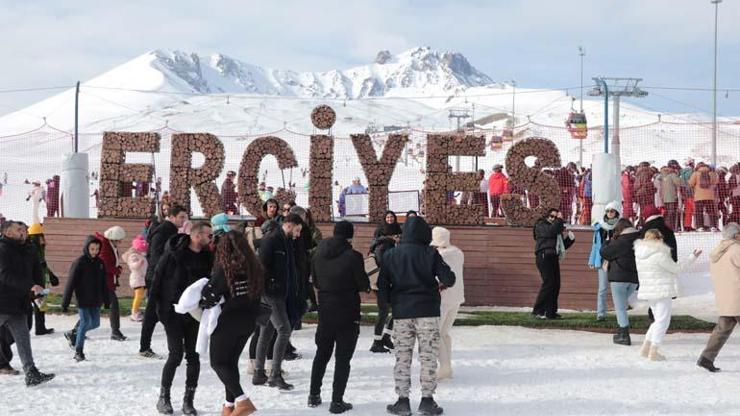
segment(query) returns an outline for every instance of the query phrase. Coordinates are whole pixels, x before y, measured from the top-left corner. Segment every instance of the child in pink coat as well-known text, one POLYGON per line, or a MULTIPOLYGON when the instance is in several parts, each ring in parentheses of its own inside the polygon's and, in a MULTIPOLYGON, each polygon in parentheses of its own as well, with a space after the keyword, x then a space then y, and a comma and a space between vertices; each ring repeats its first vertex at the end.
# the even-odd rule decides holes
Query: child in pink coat
POLYGON ((148 264, 146 254, 148 246, 145 238, 141 234, 132 241, 132 246, 122 256, 123 261, 126 262, 130 270, 130 275, 129 280, 130 286, 134 291, 134 297, 131 310, 131 321, 140 322, 143 320, 143 314, 140 310, 140 306, 145 294, 145 276, 148 264))

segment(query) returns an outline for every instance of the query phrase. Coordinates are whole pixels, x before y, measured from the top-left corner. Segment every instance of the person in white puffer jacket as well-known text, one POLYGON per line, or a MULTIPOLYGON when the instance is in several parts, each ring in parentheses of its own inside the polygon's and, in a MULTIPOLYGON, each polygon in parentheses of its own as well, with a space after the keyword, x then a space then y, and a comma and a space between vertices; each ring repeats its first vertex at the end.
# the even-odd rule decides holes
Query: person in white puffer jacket
POLYGON ((635 241, 634 246, 636 266, 638 274, 639 284, 638 299, 648 301, 656 319, 650 326, 647 332, 640 352, 641 356, 646 357, 654 361, 661 361, 666 359, 658 351, 671 321, 672 298, 677 296, 676 282, 680 272, 692 263, 701 254, 701 250, 694 250, 693 255, 678 262, 672 260, 670 247, 664 243, 662 233, 656 229, 650 229, 645 234, 644 239, 635 241))
POLYGON ((455 286, 448 288, 444 287, 441 291, 440 324, 440 344, 438 360, 440 364, 437 374, 437 380, 452 378, 451 359, 452 338, 450 332, 461 304, 465 302, 463 281, 464 253, 457 247, 450 243, 450 231, 442 227, 434 227, 432 231, 432 241, 430 245, 436 247, 442 258, 449 266, 456 276, 455 286))

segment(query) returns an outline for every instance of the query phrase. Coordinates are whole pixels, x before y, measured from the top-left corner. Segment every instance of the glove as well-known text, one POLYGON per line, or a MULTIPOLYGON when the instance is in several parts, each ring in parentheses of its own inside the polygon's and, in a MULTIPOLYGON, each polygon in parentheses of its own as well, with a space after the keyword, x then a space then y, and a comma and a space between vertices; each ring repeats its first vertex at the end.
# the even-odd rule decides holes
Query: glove
POLYGON ((58 286, 59 284, 59 280, 57 276, 53 273, 50 270, 49 273, 49 280, 52 286, 58 286))

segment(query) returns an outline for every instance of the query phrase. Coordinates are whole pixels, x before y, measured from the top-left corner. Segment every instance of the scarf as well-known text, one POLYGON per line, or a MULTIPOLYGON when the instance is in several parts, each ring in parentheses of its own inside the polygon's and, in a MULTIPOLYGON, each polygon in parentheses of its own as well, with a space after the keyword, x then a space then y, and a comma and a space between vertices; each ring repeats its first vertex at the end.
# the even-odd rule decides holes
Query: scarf
POLYGON ((620 218, 618 217, 611 219, 605 216, 603 221, 600 224, 602 228, 608 231, 612 231, 620 218))

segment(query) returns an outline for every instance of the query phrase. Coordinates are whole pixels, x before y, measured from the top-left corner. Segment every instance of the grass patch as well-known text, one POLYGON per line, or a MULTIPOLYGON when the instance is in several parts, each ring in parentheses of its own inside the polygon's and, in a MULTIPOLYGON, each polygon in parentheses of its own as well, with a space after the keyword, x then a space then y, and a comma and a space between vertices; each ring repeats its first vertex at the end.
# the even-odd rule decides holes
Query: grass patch
MULTIPOLYGON (((563 318, 555 320, 541 320, 526 312, 484 311, 470 311, 468 312, 461 312, 455 322, 455 326, 480 326, 484 325, 503 326, 519 326, 533 328, 588 330, 610 332, 618 327, 616 317, 610 314, 604 321, 597 321, 593 312, 562 313, 563 318)), ((669 331, 711 331, 714 327, 714 323, 683 315, 674 315, 671 320, 669 331)), ((361 304, 362 323, 368 325, 374 324, 378 309, 376 304, 361 304)), ((650 322, 647 315, 630 315, 630 322, 631 330, 639 332, 647 330, 650 322)), ((49 312, 61 314, 61 296, 52 293, 49 297, 49 312)), ((119 306, 123 317, 131 314, 132 297, 119 297, 119 306)), ((316 311, 304 315, 304 322, 316 322, 318 318, 316 311)), ((78 312, 74 306, 69 307, 71 313, 78 312)), ((106 315, 107 311, 103 309, 102 313, 106 315)), ((142 310, 145 305, 145 300, 142 304, 142 310)))

